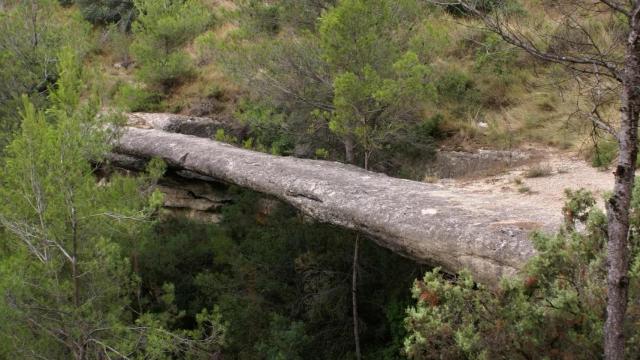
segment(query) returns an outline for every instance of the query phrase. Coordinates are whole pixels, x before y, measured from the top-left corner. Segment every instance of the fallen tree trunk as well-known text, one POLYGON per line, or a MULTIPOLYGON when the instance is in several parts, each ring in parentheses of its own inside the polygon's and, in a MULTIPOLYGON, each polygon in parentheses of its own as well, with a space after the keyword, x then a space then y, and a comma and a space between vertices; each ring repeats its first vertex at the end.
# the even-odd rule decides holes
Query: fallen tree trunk
POLYGON ((317 220, 355 230, 368 235, 380 245, 409 258, 439 266, 448 271, 457 272, 465 268, 470 270, 481 283, 494 284, 503 276, 515 274, 534 253, 529 234, 534 229, 552 231, 559 225, 558 216, 546 213, 543 208, 524 204, 518 208, 502 208, 495 196, 455 192, 442 186, 394 178, 341 163, 275 156, 243 149, 205 138, 167 132, 156 129, 126 128, 115 148, 116 153, 142 159, 161 157, 172 167, 274 196, 292 205, 317 220))

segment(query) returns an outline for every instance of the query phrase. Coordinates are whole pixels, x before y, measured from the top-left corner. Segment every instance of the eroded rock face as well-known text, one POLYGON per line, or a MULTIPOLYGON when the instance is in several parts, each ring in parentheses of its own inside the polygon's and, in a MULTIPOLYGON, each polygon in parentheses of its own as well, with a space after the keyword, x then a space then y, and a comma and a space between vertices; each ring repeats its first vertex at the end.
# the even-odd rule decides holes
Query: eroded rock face
MULTIPOLYGON (((460 193, 437 184, 429 184, 393 178, 341 163, 274 156, 242 149, 208 139, 154 129, 126 128, 115 149, 117 153, 131 157, 144 159, 161 157, 174 169, 184 170, 203 178, 234 184, 275 197, 294 206, 316 220, 356 230, 368 235, 379 244, 408 257, 442 267, 452 273, 467 268, 481 281, 488 284, 496 284, 500 277, 516 273, 534 253, 529 237, 531 230, 555 231, 560 222, 560 217, 549 213, 538 204, 520 204, 507 210, 491 195, 460 193)), ((208 206, 198 202, 198 206, 208 206)))
POLYGON ((128 121, 129 126, 140 128, 163 130, 169 132, 190 135, 205 138, 214 138, 218 129, 223 129, 226 134, 240 138, 246 131, 245 127, 239 125, 235 122, 233 122, 228 119, 226 121, 219 118, 198 117, 182 115, 162 113, 131 113, 127 115, 128 121))
POLYGON ((500 171, 523 164, 532 159, 532 155, 529 153, 514 151, 479 150, 473 153, 469 152, 447 151, 439 151, 434 160, 427 167, 427 176, 431 176, 439 178, 456 178, 470 176, 481 176, 486 175, 492 172, 500 171))
POLYGON ((232 202, 233 198, 229 195, 228 186, 217 182, 206 181, 201 179, 181 177, 176 173, 171 172, 159 181, 157 187, 164 195, 164 207, 167 211, 196 220, 212 223, 219 223, 222 217, 221 212, 223 206, 232 202))

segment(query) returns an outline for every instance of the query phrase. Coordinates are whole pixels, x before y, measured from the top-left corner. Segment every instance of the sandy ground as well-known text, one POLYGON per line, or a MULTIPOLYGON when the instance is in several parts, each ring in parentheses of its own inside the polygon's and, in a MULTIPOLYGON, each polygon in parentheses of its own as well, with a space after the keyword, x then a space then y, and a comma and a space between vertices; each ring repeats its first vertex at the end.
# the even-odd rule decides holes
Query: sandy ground
POLYGON ((603 207, 602 195, 613 188, 614 178, 611 170, 600 170, 592 167, 576 154, 551 150, 536 150, 539 159, 525 165, 516 167, 496 175, 477 179, 443 179, 438 182, 463 196, 468 195, 470 199, 479 196, 487 201, 495 202, 492 206, 508 208, 513 204, 526 205, 538 211, 542 209, 550 216, 556 218, 561 218, 561 212, 565 199, 564 190, 568 188, 574 190, 582 188, 590 190, 598 201, 598 206, 603 207), (532 169, 544 169, 544 176, 534 177, 527 177, 532 169))

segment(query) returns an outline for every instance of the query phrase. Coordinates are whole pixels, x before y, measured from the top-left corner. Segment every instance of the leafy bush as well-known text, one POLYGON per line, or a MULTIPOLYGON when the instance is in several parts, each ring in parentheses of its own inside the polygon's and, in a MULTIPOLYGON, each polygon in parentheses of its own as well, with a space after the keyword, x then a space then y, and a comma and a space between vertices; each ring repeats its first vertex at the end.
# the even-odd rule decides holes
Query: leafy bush
POLYGON ((444 101, 449 101, 457 103, 463 106, 470 104, 477 104, 478 100, 478 91, 475 87, 473 80, 464 72, 456 69, 452 69, 443 71, 439 74, 436 87, 439 95, 439 100, 444 101))
POLYGON ((76 2, 86 20, 94 24, 100 24, 117 23, 121 30, 129 30, 136 15, 136 10, 134 4, 134 0, 76 0, 76 2))
POLYGON ((95 168, 88 160, 100 161, 110 148, 108 139, 112 138, 111 116, 100 116, 101 104, 95 92, 87 96, 87 79, 83 76, 81 62, 73 51, 67 49, 58 56, 57 87, 50 91, 48 109, 39 111, 24 95, 22 131, 8 147, 0 178, 0 197, 5 200, 0 206, 0 233, 3 245, 0 260, 0 292, 4 295, 0 300, 0 357, 67 359, 121 357, 124 353, 133 358, 157 358, 153 354, 163 354, 170 358, 194 358, 206 351, 216 351, 219 347, 217 317, 202 312, 198 324, 188 331, 169 332, 161 316, 133 304, 139 289, 138 277, 133 272, 121 245, 130 244, 146 231, 152 215, 162 203, 162 195, 153 190, 154 181, 164 172, 164 162, 152 159, 146 173, 138 179, 114 174, 104 183, 96 182, 95 168))
POLYGON ((485 71, 491 74, 502 77, 506 77, 510 75, 512 66, 513 66, 517 56, 516 50, 512 47, 504 42, 498 35, 492 33, 487 35, 481 45, 476 52, 475 61, 475 68, 480 71, 485 71))
MULTIPOLYGON (((405 339, 405 351, 411 359, 508 359, 553 358, 592 359, 602 356, 602 332, 606 303, 606 216, 596 207, 593 197, 587 191, 567 192, 571 198, 563 211, 575 215, 565 218, 567 229, 554 236, 536 234, 533 239, 538 254, 526 264, 522 277, 503 279, 498 289, 491 289, 475 283, 469 273, 464 272, 452 281, 444 280, 437 270, 427 273, 422 281, 416 281, 412 291, 417 304, 407 311, 406 325, 410 335, 405 339), (574 231, 578 222, 584 225, 585 231, 574 231)), ((630 301, 627 319, 627 342, 629 354, 636 354, 640 346, 640 304, 630 301)), ((640 291, 640 258, 637 246, 632 249, 632 270, 630 274, 630 297, 638 296, 640 291)), ((637 212, 640 201, 640 187, 634 189, 633 213, 637 212)), ((637 234, 640 218, 636 217, 632 219, 632 234, 637 234)))
POLYGON ((268 149, 274 154, 288 154, 293 153, 294 143, 286 124, 286 115, 279 112, 271 106, 245 101, 240 105, 240 110, 236 113, 236 117, 244 124, 248 125, 250 130, 250 136, 254 137, 256 142, 256 146, 268 149))
POLYGON ((118 62, 120 66, 127 68, 132 65, 133 62, 130 51, 130 46, 133 40, 130 34, 120 29, 117 24, 111 24, 106 26, 105 36, 107 37, 108 42, 109 52, 113 58, 114 61, 118 62))
POLYGON ((160 58, 151 56, 147 57, 140 57, 138 52, 138 59, 145 59, 136 72, 136 75, 146 83, 152 86, 158 85, 165 89, 176 86, 195 75, 195 69, 188 54, 181 52, 176 52, 170 53, 160 58))
POLYGON ((240 2, 239 13, 242 18, 243 29, 252 34, 276 34, 280 28, 280 7, 274 3, 270 3, 260 0, 244 0, 240 2))
MULTIPOLYGON (((153 232, 143 242, 135 242, 139 273, 143 284, 142 303, 162 313, 167 309, 163 298, 174 294, 172 314, 181 314, 172 325, 177 328, 188 328, 195 325, 197 314, 204 308, 218 308, 223 320, 227 323, 225 358, 238 359, 353 359, 351 295, 350 271, 352 264, 354 234, 338 228, 305 220, 292 208, 244 190, 232 188, 225 194, 234 200, 223 208, 222 223, 215 225, 179 219, 158 223, 153 232)), ((360 266, 363 270, 359 280, 361 336, 365 358, 392 360, 401 359, 400 348, 405 332, 402 323, 403 312, 410 300, 410 294, 406 291, 416 271, 422 271, 423 267, 378 246, 371 241, 362 242, 360 266)))
POLYGON ((57 70, 58 56, 63 48, 69 47, 80 57, 84 57, 91 47, 90 36, 90 25, 83 20, 78 11, 72 8, 64 12, 64 16, 59 16, 62 11, 58 2, 54 0, 41 0, 37 1, 4 1, 0 13, 0 153, 18 128, 21 119, 16 109, 22 106, 20 98, 24 93, 38 106, 46 105, 46 96, 59 77, 57 70))
POLYGON ((591 159, 591 163, 593 167, 601 168, 605 168, 611 165, 618 155, 618 147, 617 142, 611 139, 605 139, 599 139, 594 142, 592 151, 590 155, 591 159))
POLYGON ((194 40, 194 45, 196 52, 196 58, 199 65, 205 65, 209 63, 214 59, 217 47, 216 38, 214 32, 209 31, 197 36, 194 40))
POLYGON ((408 45, 411 50, 418 54, 419 58, 428 61, 434 61, 438 56, 443 54, 452 45, 449 33, 451 29, 446 25, 434 22, 432 18, 430 18, 420 23, 416 24, 416 28, 415 32, 409 40, 408 45))
POLYGON ((118 90, 115 96, 115 103, 127 111, 135 112, 140 111, 159 111, 161 107, 160 104, 163 98, 164 97, 160 94, 135 85, 123 84, 118 90))
POLYGON ((229 143, 234 144, 238 142, 238 139, 232 135, 226 134, 225 130, 221 128, 216 131, 214 139, 217 141, 229 143))
POLYGON ((135 39, 132 45, 132 51, 139 67, 136 74, 139 78, 150 86, 166 90, 180 83, 193 74, 194 70, 190 57, 181 49, 185 44, 207 28, 213 19, 207 8, 197 0, 175 1, 135 0, 135 5, 139 12, 139 16, 132 26, 135 39))
POLYGON ((337 0, 280 0, 280 13, 281 21, 285 22, 297 28, 312 30, 315 28, 317 19, 322 15, 322 13, 337 4, 337 0))
POLYGON ((315 150, 315 155, 316 159, 327 159, 329 156, 329 151, 323 148, 319 148, 315 150))

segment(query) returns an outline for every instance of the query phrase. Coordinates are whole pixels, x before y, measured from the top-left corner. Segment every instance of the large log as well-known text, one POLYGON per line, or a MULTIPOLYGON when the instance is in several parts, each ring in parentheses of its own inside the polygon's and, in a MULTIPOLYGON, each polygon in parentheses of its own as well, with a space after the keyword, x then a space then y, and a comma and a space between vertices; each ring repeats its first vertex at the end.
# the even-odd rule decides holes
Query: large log
POLYGON ((160 157, 173 167, 277 197, 290 204, 317 220, 355 230, 368 235, 380 245, 409 258, 439 266, 448 271, 470 270, 481 283, 494 284, 503 276, 515 274, 535 252, 529 237, 532 230, 553 231, 559 224, 558 216, 549 213, 538 204, 522 204, 517 207, 506 208, 494 195, 461 193, 437 184, 431 184, 394 178, 341 163, 276 156, 243 149, 205 138, 163 131, 161 125, 145 129, 126 127, 115 148, 115 152, 136 158, 160 157))

